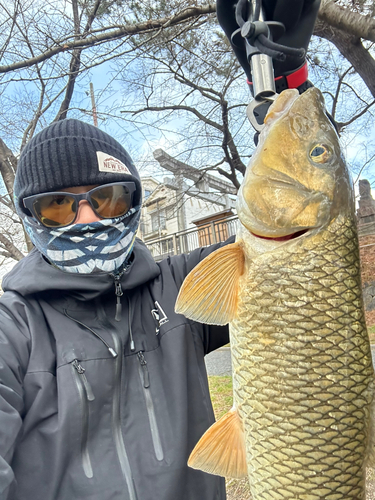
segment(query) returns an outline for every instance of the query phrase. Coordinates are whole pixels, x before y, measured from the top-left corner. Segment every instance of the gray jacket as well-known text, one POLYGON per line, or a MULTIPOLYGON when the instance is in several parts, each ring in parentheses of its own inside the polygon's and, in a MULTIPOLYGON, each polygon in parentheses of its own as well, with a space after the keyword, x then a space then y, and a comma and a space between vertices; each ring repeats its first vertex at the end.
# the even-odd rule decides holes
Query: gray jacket
POLYGON ((9 500, 225 500, 224 479, 187 468, 187 458, 195 444, 214 419, 207 382, 204 355, 229 341, 227 327, 209 327, 190 321, 174 312, 175 300, 184 277, 213 247, 198 250, 187 256, 177 256, 156 264, 145 246, 137 240, 131 264, 119 280, 108 274, 80 275, 63 272, 49 265, 36 249, 14 267, 3 282, 5 292, 0 301, 0 500, 9 500))

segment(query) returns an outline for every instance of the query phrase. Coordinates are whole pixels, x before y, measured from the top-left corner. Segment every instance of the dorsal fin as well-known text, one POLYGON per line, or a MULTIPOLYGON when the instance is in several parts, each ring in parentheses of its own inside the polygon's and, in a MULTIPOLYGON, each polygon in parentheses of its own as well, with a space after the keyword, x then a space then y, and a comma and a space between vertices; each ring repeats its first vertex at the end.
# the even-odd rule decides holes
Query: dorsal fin
POLYGON ((244 252, 240 243, 233 243, 222 247, 211 254, 198 264, 188 275, 185 279, 178 295, 175 308, 176 312, 184 315, 189 318, 199 322, 218 325, 224 325, 233 320, 236 314, 238 299, 238 281, 244 270, 244 252))

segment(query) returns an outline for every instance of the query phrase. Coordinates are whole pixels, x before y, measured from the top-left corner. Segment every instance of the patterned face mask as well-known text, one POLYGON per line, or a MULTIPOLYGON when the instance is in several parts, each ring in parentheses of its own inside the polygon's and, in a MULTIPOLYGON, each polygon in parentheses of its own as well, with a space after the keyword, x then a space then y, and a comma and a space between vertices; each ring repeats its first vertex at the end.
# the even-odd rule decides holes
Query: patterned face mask
POLYGON ((113 273, 119 270, 125 265, 128 258, 130 257, 139 223, 141 206, 133 208, 123 216, 111 219, 105 219, 91 223, 75 224, 60 228, 48 228, 40 224, 34 219, 25 215, 23 221, 26 230, 35 246, 50 262, 63 271, 82 274, 89 274, 97 272, 113 273))

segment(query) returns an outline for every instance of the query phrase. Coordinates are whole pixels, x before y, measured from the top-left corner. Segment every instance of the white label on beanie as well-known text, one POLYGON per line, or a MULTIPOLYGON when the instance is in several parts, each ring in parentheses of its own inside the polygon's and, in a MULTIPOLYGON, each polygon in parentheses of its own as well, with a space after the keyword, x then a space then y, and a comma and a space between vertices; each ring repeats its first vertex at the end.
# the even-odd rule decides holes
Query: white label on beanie
POLYGON ((97 150, 97 157, 98 161, 99 171, 104 172, 108 172, 112 173, 121 174, 121 173, 131 175, 131 173, 125 164, 118 159, 106 153, 97 150))

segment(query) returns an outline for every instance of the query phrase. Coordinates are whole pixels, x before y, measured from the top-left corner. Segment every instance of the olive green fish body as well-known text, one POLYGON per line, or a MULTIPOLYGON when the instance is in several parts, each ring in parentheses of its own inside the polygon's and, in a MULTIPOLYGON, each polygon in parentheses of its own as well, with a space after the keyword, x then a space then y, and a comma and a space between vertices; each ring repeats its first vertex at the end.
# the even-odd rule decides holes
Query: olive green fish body
POLYGON ((276 251, 264 254, 252 260, 241 278, 237 318, 230 325, 233 369, 234 399, 244 427, 249 480, 253 500, 334 500, 365 499, 364 471, 369 435, 373 372, 370 347, 367 335, 362 304, 357 239, 353 220, 338 216, 325 231, 301 239, 297 244, 285 243, 276 251))
POLYGON ((230 324, 233 369, 234 407, 204 434, 190 456, 189 465, 210 473, 239 478, 248 476, 253 500, 365 500, 365 467, 374 462, 373 427, 374 373, 362 302, 358 242, 356 231, 354 198, 351 177, 341 153, 338 136, 325 111, 323 95, 314 87, 301 95, 295 89, 282 92, 268 112, 258 145, 247 170, 237 198, 237 212, 241 223, 235 243, 221 248, 202 261, 186 278, 177 301, 177 310, 197 321, 215 324, 230 324))

